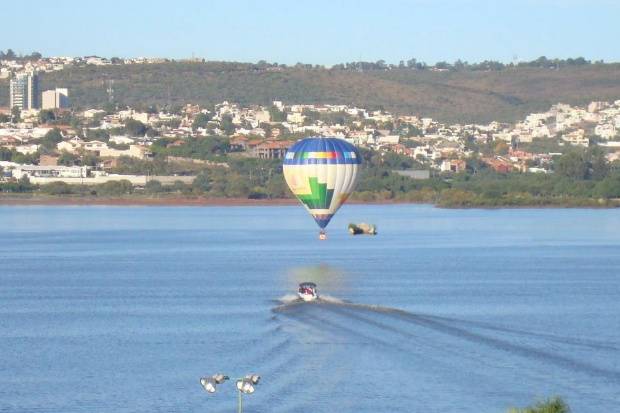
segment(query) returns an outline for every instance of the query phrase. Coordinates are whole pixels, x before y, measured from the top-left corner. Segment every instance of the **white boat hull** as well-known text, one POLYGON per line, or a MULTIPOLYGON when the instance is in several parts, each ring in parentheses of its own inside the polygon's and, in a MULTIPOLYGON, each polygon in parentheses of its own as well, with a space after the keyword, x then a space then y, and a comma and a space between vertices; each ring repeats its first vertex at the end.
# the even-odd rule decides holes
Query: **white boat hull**
POLYGON ((318 297, 317 295, 307 294, 298 293, 299 298, 304 301, 307 302, 316 300, 318 297))

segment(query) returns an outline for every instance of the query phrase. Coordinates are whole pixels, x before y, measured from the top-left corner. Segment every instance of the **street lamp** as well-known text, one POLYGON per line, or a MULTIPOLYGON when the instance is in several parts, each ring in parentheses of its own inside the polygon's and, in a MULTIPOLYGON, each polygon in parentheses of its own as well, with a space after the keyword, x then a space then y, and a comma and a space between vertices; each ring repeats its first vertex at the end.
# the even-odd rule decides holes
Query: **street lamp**
MULTIPOLYGON (((243 394, 252 394, 255 390, 255 386, 260 382, 260 376, 255 374, 251 374, 237 380, 236 385, 238 392, 238 413, 242 413, 243 402, 242 399, 243 394)), ((203 388, 209 393, 215 393, 216 391, 217 385, 222 383, 229 379, 228 376, 221 374, 216 374, 209 377, 204 377, 199 380, 203 388)))
POLYGON ((206 391, 213 394, 216 390, 216 385, 220 384, 229 379, 229 377, 222 374, 215 374, 214 376, 201 378, 200 381, 201 384, 206 391))
POLYGON ((250 394, 254 393, 255 389, 255 385, 257 385, 260 379, 260 375, 252 374, 251 375, 247 375, 243 378, 237 379, 236 385, 238 392, 238 413, 242 413, 242 409, 243 403, 242 398, 243 394, 250 394))

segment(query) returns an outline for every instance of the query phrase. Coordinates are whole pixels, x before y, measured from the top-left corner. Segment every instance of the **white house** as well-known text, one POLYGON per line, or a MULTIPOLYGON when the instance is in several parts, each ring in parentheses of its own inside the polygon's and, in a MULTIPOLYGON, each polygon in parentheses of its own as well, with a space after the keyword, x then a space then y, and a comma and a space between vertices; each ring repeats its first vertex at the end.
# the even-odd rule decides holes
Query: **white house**
POLYGON ((131 157, 140 159, 144 159, 152 154, 150 152, 145 146, 139 145, 130 145, 128 150, 121 150, 105 147, 107 148, 99 150, 99 155, 102 157, 108 157, 115 158, 123 156, 131 157))
POLYGON ((16 151, 25 155, 27 155, 32 154, 37 152, 39 148, 39 145, 35 144, 32 144, 28 145, 20 145, 15 147, 15 151, 16 151))
POLYGON ((605 124, 601 124, 597 125, 594 129, 594 132, 596 135, 601 137, 601 138, 609 140, 614 138, 615 137, 617 133, 616 129, 614 125, 610 123, 603 123, 605 124))
POLYGON ((388 135, 384 136, 379 136, 377 142, 377 144, 382 145, 394 145, 398 144, 400 140, 400 136, 398 135, 388 135))
POLYGON ((118 136, 113 136, 109 138, 109 141, 118 145, 130 145, 136 142, 135 141, 135 140, 129 137, 120 135, 118 136))
POLYGON ((82 147, 84 143, 83 140, 78 137, 74 137, 66 141, 59 142, 56 146, 56 147, 60 152, 65 151, 71 153, 75 153, 79 151, 82 147))
POLYGON ((88 173, 88 167, 76 166, 49 166, 27 165, 17 165, 12 171, 13 177, 17 179, 21 178, 25 176, 30 178, 33 177, 53 177, 76 178, 86 177, 88 173))
POLYGON ((578 129, 572 132, 562 135, 562 140, 571 144, 571 145, 588 147, 590 142, 589 138, 585 137, 585 131, 582 129, 578 129))
POLYGON ((92 141, 84 142, 83 147, 84 150, 89 151, 100 151, 104 150, 108 148, 107 143, 101 141, 95 140, 92 141))

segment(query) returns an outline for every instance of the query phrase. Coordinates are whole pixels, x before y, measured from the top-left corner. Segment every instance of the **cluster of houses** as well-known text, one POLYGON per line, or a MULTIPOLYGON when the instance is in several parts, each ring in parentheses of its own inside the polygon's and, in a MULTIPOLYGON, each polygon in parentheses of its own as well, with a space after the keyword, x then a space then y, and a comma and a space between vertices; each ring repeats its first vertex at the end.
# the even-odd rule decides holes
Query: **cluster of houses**
POLYGON ((0 59, 0 79, 8 79, 13 73, 30 72, 42 73, 59 71, 74 66, 83 66, 88 65, 101 66, 117 64, 147 64, 162 63, 168 61, 168 59, 139 57, 135 58, 108 58, 96 56, 84 56, 80 57, 41 57, 37 59, 13 58, 8 58, 0 59))
MULTIPOLYGON (((56 144, 57 155, 41 157, 39 166, 48 168, 46 173, 53 175, 49 168, 56 166, 58 155, 65 153, 76 155, 93 154, 101 159, 100 170, 106 170, 116 165, 116 160, 123 156, 146 160, 152 157, 150 146, 158 139, 167 138, 167 146, 184 146, 188 137, 209 139, 213 136, 228 136, 230 150, 241 156, 269 159, 282 159, 288 148, 300 137, 314 135, 339 137, 359 146, 382 153, 392 152, 414 159, 428 169, 444 172, 460 172, 465 170, 467 159, 475 157, 497 171, 547 172, 551 169, 553 153, 537 153, 525 151, 521 147, 538 139, 553 139, 557 146, 584 146, 599 145, 608 149, 608 160, 620 160, 620 100, 613 102, 593 102, 585 107, 576 107, 563 104, 554 105, 547 112, 530 114, 522 121, 512 124, 493 122, 486 124, 445 124, 429 118, 394 114, 345 105, 285 104, 277 100, 268 106, 243 107, 231 102, 223 102, 208 109, 190 104, 175 113, 126 109, 110 113, 96 108, 73 114, 88 126, 79 131, 67 125, 40 125, 37 110, 22 111, 20 123, 0 123, 0 146, 27 155, 40 153, 40 140, 53 128, 59 128, 64 139, 56 144), (504 149, 492 156, 484 156, 476 150, 476 145, 503 145, 504 149), (130 119, 144 128, 139 136, 132 136, 124 126, 130 119)), ((179 161, 180 157, 170 157, 169 161, 179 161)))

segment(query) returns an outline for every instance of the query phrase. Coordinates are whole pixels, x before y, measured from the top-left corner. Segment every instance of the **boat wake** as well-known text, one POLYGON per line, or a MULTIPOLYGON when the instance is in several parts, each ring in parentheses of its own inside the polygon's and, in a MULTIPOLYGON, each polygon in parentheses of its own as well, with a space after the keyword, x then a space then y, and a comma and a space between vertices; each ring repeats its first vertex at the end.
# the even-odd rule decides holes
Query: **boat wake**
POLYGON ((385 306, 353 303, 328 296, 321 296, 316 301, 308 303, 298 300, 288 301, 280 300, 281 304, 271 310, 283 319, 292 320, 302 323, 305 329, 312 328, 321 332, 330 336, 333 343, 352 343, 357 339, 361 343, 386 346, 393 352, 424 352, 441 357, 442 353, 449 352, 484 363, 492 363, 496 360, 504 360, 506 353, 519 359, 518 363, 526 365, 535 360, 538 370, 541 363, 573 372, 583 373, 620 383, 620 371, 612 368, 604 360, 611 356, 616 359, 620 356, 620 346, 616 343, 564 336, 534 331, 530 331, 489 323, 410 312, 385 306), (601 363, 590 363, 582 361, 579 356, 580 352, 589 353, 594 351, 601 353, 601 363), (485 357, 479 357, 482 351, 485 357))
POLYGON ((324 304, 345 305, 350 303, 332 296, 326 295, 321 295, 315 300, 308 302, 306 302, 299 297, 298 295, 294 294, 287 294, 273 301, 278 305, 272 309, 273 312, 286 311, 286 308, 290 306, 295 306, 300 304, 304 304, 317 305, 324 304))
POLYGON ((300 301, 300 298, 295 294, 287 294, 275 300, 275 302, 284 305, 295 303, 295 302, 300 301))

